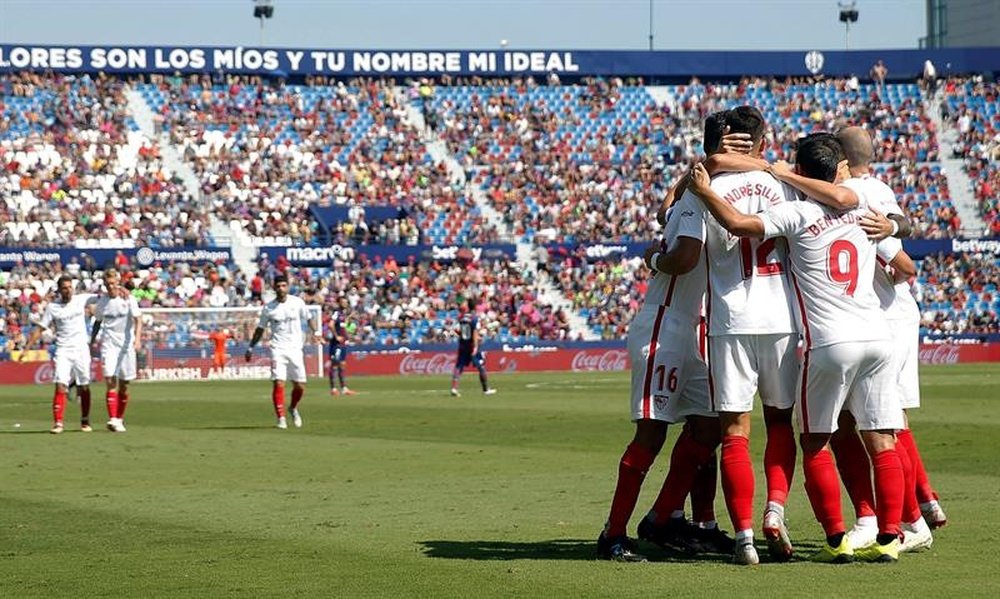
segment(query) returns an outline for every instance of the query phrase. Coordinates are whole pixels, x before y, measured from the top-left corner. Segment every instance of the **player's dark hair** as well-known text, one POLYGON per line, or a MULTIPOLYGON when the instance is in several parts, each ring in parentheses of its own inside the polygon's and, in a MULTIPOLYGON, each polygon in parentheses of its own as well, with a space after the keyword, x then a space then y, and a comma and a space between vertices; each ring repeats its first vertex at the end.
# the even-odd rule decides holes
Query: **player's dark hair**
POLYGON ((287 276, 283 275, 278 275, 274 277, 273 282, 273 286, 277 286, 280 283, 288 283, 288 280, 287 276))
POLYGON ((709 115, 704 122, 703 148, 706 155, 716 154, 720 148, 722 138, 725 133, 725 129, 727 124, 727 113, 730 111, 719 111, 709 115))
POLYGON ((61 275, 57 280, 57 287, 62 285, 65 281, 66 282, 72 283, 73 280, 71 276, 67 275, 61 275))
POLYGON ((730 133, 745 133, 751 135, 751 141, 754 145, 761 140, 766 129, 766 122, 759 110, 752 106, 744 105, 727 111, 725 118, 725 124, 728 125, 730 133))
POLYGON ((834 135, 827 133, 814 133, 797 141, 796 162, 805 176, 833 183, 836 178, 838 164, 845 159, 843 149, 834 135))

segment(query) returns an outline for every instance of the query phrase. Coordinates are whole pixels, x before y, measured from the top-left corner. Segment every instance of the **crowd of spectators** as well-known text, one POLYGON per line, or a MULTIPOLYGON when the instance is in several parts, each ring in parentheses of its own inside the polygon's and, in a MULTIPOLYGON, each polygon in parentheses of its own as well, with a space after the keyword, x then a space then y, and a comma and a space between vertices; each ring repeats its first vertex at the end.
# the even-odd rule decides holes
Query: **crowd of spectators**
POLYGON ((958 137, 953 149, 955 157, 964 159, 964 166, 973 183, 973 191, 984 220, 986 233, 993 236, 1000 235, 1000 83, 984 81, 981 76, 961 79, 953 78, 947 80, 943 88, 942 110, 947 120, 957 131, 958 137))
POLYGON ((549 265, 554 283, 572 303, 575 310, 585 318, 590 329, 602 339, 609 340, 623 339, 627 336, 628 326, 644 299, 650 272, 639 257, 610 257, 598 259, 589 258, 581 247, 577 251, 550 254, 549 265))
POLYGON ((198 176, 202 191, 217 215, 255 237, 279 237, 297 244, 352 240, 368 243, 418 243, 421 231, 437 243, 483 243, 495 240, 498 233, 484 224, 472 202, 465 197, 461 177, 450 174, 444 163, 434 163, 405 104, 397 100, 392 79, 357 79, 346 83, 317 81, 312 85, 283 85, 254 78, 231 76, 223 83, 195 75, 189 79, 156 77, 138 87, 158 114, 158 127, 166 132, 198 176), (406 216, 390 221, 373 222, 358 218, 338 223, 318 223, 310 212, 310 206, 390 206, 402 209, 406 216))
POLYGON ((138 132, 127 111, 126 86, 122 80, 105 76, 16 73, 0 74, 0 246, 42 247, 107 245, 111 247, 201 245, 210 243, 207 213, 191 201, 177 178, 164 165, 158 146, 138 132))
POLYGON ((708 113, 746 103, 759 107, 770 124, 764 155, 768 160, 792 159, 796 138, 813 131, 832 131, 847 125, 863 125, 874 133, 877 162, 895 164, 904 178, 918 179, 899 186, 913 189, 906 201, 916 223, 917 236, 939 237, 957 234, 961 224, 941 176, 926 164, 939 161, 937 134, 916 84, 863 85, 855 78, 827 79, 745 79, 735 84, 703 83, 695 79, 688 85, 663 87, 659 102, 638 80, 588 78, 575 85, 544 86, 529 78, 448 81, 412 100, 433 108, 436 130, 488 200, 499 211, 517 239, 565 241, 630 241, 648 239, 657 233, 648 214, 649 206, 657 206, 676 177, 702 152, 700 124, 708 113))
POLYGON ((922 334, 932 337, 945 337, 961 334, 1000 334, 1000 298, 997 291, 1000 284, 1000 258, 992 254, 976 254, 963 253, 930 255, 921 261, 916 288, 916 293, 922 309, 922 334))

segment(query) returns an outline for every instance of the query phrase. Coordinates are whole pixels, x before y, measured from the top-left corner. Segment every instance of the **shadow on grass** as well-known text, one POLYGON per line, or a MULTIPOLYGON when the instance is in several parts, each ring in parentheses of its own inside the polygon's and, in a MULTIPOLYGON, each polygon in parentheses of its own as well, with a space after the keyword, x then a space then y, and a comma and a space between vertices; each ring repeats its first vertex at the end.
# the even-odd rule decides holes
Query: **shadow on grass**
MULTIPOLYGON (((513 560, 596 560, 596 541, 577 539, 555 539, 539 541, 462 541, 430 540, 421 542, 426 557, 449 559, 493 560, 505 561, 513 560)), ((639 550, 653 562, 728 562, 732 557, 718 554, 685 555, 678 553, 669 553, 655 546, 645 545, 639 550)))
MULTIPOLYGON (((507 561, 512 560, 596 560, 596 541, 579 539, 554 539, 538 541, 465 541, 431 540, 420 542, 425 556, 433 558, 507 561)), ((705 553, 692 555, 666 551, 654 545, 641 543, 639 551, 652 562, 691 563, 730 563, 733 558, 729 555, 705 553)), ((790 562, 808 561, 808 556, 820 548, 820 543, 806 542, 796 544, 796 552, 790 562)), ((757 545, 762 562, 772 562, 765 545, 757 545)))
MULTIPOLYGON (((13 435, 43 434, 52 434, 46 429, 35 430, 27 429, 29 430, 21 429, 14 429, 12 430, 0 430, 0 434, 13 435)), ((75 431, 65 431, 68 433, 71 433, 75 431)), ((74 432, 80 432, 79 430, 74 432)))

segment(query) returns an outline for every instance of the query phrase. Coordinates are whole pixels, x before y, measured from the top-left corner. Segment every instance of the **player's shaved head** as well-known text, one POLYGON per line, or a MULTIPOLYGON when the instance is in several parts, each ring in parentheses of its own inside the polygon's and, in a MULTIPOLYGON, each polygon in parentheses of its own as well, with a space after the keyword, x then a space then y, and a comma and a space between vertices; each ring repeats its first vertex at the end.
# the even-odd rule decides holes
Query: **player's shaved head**
POLYGON ((836 137, 842 148, 848 162, 848 167, 867 167, 874 159, 874 148, 871 136, 868 131, 861 127, 853 126, 842 129, 836 133, 836 137))

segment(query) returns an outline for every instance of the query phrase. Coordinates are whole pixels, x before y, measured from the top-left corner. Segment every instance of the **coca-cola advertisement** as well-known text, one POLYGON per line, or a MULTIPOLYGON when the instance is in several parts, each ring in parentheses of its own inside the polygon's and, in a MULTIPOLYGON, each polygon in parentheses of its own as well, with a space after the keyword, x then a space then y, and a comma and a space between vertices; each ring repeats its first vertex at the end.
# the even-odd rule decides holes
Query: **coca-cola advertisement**
POLYGON ((578 351, 572 358, 570 370, 574 372, 595 371, 619 371, 629 369, 628 353, 624 350, 607 349, 609 350, 598 350, 594 351, 584 350, 578 351))

